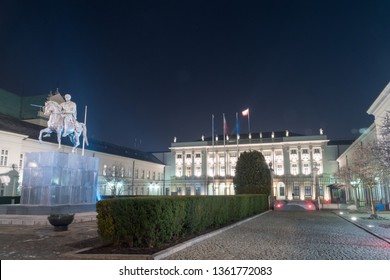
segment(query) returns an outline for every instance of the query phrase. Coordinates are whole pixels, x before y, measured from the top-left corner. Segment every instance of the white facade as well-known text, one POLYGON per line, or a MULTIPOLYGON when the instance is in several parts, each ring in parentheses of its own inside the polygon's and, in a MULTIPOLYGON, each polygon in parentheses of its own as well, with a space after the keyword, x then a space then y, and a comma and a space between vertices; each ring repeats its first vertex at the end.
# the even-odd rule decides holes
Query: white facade
POLYGON ((264 156, 267 164, 271 164, 274 171, 273 182, 274 194, 277 199, 313 199, 316 195, 316 187, 314 183, 314 167, 318 168, 319 190, 321 199, 325 201, 330 199, 329 192, 326 187, 334 182, 333 175, 337 170, 337 147, 329 145, 327 137, 321 134, 312 136, 296 135, 286 132, 274 132, 270 133, 253 134, 251 139, 245 139, 246 135, 241 135, 237 143, 236 136, 232 137, 224 143, 220 140, 212 143, 211 139, 193 142, 178 142, 172 143, 170 149, 172 154, 167 163, 172 168, 166 173, 172 195, 230 195, 235 193, 233 181, 237 161, 241 153, 252 150, 260 151, 264 156))
MULTIPOLYGON (((99 158, 99 184, 98 188, 101 195, 162 195, 166 193, 164 186, 164 164, 117 155, 86 149, 84 154, 90 156, 99 158)), ((0 196, 16 196, 20 195, 20 188, 23 178, 23 162, 26 152, 32 152, 57 151, 58 146, 56 143, 44 142, 41 145, 37 139, 31 139, 26 135, 0 130, 0 175, 0 196), (19 173, 18 184, 17 188, 9 185, 10 179, 7 173, 11 171, 13 164, 19 173)), ((63 145, 60 152, 71 153, 71 147, 63 145)), ((80 149, 77 153, 81 153, 80 149)))
MULTIPOLYGON (((387 113, 390 113, 390 82, 380 94, 367 111, 368 114, 373 115, 375 119, 371 126, 337 159, 340 167, 348 167, 348 163, 350 165, 357 147, 361 145, 365 146, 369 143, 376 141, 380 136, 380 127, 387 113)), ((377 181, 377 185, 374 190, 373 196, 376 203, 384 204, 389 210, 390 206, 390 174, 389 178, 385 178, 377 181)), ((347 195, 352 199, 357 199, 361 206, 364 206, 368 204, 370 200, 368 191, 364 187, 360 185, 358 185, 355 191, 352 185, 356 185, 356 182, 343 182, 346 186, 347 195)))

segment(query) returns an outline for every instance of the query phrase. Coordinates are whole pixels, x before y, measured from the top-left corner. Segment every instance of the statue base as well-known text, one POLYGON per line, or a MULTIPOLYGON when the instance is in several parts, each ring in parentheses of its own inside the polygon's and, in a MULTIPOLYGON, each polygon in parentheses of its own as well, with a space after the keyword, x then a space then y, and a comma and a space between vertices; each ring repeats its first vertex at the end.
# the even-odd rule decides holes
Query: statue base
POLYGON ((46 206, 46 209, 55 206, 60 209, 65 209, 69 206, 96 204, 98 173, 98 159, 94 157, 57 152, 32 152, 26 154, 23 172, 20 206, 46 206))

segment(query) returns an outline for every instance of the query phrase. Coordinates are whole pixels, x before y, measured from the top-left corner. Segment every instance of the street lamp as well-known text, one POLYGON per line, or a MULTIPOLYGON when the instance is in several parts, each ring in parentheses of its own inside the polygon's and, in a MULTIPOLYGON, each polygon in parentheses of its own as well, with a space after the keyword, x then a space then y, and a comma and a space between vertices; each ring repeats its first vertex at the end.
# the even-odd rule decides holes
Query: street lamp
POLYGON ((269 167, 271 178, 271 187, 269 203, 270 203, 270 208, 273 209, 274 207, 275 196, 274 192, 273 181, 274 173, 274 169, 272 167, 272 162, 269 163, 269 167))
POLYGON ((319 168, 318 170, 317 165, 318 164, 314 163, 313 172, 314 179, 315 191, 315 202, 317 206, 317 210, 321 209, 320 208, 320 192, 319 185, 318 174, 319 168))

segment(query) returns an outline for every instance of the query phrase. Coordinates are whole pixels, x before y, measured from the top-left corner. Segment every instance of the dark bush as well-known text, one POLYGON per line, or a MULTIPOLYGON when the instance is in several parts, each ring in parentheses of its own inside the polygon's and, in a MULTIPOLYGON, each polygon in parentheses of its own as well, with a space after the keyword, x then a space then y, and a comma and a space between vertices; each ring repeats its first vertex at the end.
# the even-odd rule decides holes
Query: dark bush
POLYGON ((217 228, 221 226, 262 212, 268 208, 266 195, 239 195, 237 196, 221 196, 171 197, 146 197, 118 198, 100 201, 97 204, 97 218, 99 234, 105 239, 118 244, 123 244, 134 247, 156 247, 165 242, 196 233, 201 233, 209 229, 217 228))

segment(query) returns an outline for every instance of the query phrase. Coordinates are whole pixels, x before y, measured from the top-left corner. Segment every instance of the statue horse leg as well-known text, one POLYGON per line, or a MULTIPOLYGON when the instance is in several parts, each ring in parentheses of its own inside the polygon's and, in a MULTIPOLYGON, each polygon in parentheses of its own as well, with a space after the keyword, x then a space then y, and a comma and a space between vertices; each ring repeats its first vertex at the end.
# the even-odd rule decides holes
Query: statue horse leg
POLYGON ((59 130, 58 128, 56 132, 57 134, 58 150, 62 149, 61 148, 61 140, 62 134, 61 135, 62 131, 62 130, 60 127, 59 130))
POLYGON ((74 130, 73 137, 74 147, 72 149, 72 153, 74 153, 77 148, 78 147, 80 143, 79 139, 80 135, 80 133, 79 133, 75 131, 74 130))
POLYGON ((42 134, 45 133, 47 133, 43 136, 45 137, 49 135, 51 135, 49 134, 53 131, 49 128, 45 128, 45 129, 40 130, 39 137, 38 136, 39 143, 42 143, 42 134))

